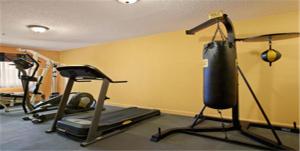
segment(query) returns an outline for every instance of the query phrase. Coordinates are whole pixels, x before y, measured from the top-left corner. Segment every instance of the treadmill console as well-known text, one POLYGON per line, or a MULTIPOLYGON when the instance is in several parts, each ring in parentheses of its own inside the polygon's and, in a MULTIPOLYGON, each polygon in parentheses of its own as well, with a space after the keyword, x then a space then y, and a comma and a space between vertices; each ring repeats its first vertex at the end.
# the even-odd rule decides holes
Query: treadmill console
POLYGON ((92 66, 88 65, 80 65, 76 66, 68 66, 58 67, 57 69, 63 77, 79 79, 108 79, 111 83, 112 81, 112 80, 102 72, 98 69, 92 66))

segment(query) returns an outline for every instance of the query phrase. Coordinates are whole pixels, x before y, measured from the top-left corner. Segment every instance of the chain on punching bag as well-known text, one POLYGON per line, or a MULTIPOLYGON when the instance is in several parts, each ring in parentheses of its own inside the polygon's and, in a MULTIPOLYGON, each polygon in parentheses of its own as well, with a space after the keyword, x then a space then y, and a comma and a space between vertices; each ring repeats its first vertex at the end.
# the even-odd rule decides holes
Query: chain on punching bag
POLYGON ((225 36, 218 25, 215 33, 213 37, 212 41, 204 46, 203 54, 204 66, 204 104, 210 108, 219 109, 225 109, 232 108, 236 104, 237 100, 237 71, 236 54, 236 50, 235 45, 228 41, 227 41, 225 36), (215 36, 219 31, 223 40, 215 41, 215 36))

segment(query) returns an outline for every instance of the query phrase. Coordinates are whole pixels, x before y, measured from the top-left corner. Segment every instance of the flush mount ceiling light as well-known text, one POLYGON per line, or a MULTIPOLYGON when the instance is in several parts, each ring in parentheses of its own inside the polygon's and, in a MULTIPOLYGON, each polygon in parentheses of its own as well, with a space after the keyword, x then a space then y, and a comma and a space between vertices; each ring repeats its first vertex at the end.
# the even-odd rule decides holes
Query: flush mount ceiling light
POLYGON ((43 33, 47 31, 48 29, 49 31, 49 28, 45 26, 39 25, 27 25, 28 28, 34 32, 39 33, 43 33))
POLYGON ((140 0, 116 0, 119 2, 123 4, 133 4, 139 1, 140 0))

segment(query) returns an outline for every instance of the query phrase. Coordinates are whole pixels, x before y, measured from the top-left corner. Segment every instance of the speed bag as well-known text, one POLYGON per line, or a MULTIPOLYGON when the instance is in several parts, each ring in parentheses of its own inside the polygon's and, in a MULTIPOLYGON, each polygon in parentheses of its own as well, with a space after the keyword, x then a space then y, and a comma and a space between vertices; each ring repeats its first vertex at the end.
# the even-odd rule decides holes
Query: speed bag
POLYGON ((236 105, 237 99, 238 80, 237 73, 236 52, 236 48, 230 42, 226 41, 212 41, 204 46, 203 55, 204 67, 203 71, 204 75, 203 74, 204 80, 204 104, 210 108, 219 109, 226 109, 231 108, 236 105))

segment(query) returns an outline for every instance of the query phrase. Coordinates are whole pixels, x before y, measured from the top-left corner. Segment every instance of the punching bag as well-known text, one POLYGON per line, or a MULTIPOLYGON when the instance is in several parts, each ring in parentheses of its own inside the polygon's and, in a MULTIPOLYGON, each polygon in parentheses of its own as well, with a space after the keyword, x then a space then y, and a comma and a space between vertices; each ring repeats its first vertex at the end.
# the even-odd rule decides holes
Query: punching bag
POLYGON ((204 46, 203 54, 204 68, 204 104, 210 108, 219 109, 225 109, 232 108, 236 104, 237 100, 238 79, 237 74, 237 65, 236 60, 237 58, 236 53, 236 49, 234 45, 226 40, 221 41, 213 41, 204 46))

